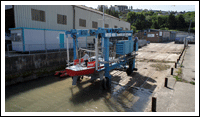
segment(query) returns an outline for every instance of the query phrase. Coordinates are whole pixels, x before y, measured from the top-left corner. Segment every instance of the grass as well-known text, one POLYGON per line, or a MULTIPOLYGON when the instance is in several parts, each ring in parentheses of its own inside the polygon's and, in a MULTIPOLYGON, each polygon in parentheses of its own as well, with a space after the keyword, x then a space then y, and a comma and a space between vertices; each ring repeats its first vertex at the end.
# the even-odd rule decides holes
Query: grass
POLYGON ((195 85, 195 82, 191 81, 193 82, 190 82, 190 84, 195 85))
POLYGON ((161 71, 169 69, 171 67, 169 65, 161 64, 153 64, 149 65, 152 67, 156 67, 157 72, 158 71, 161 71))
POLYGON ((146 59, 141 59, 143 60, 137 60, 140 62, 154 62, 167 63, 175 63, 175 61, 168 61, 160 60, 148 59, 150 60, 146 59))
POLYGON ((178 76, 181 76, 182 72, 182 69, 180 68, 177 69, 179 70, 175 73, 178 73, 178 76))
POLYGON ((179 68, 177 72, 175 72, 179 75, 173 77, 177 80, 175 81, 178 81, 192 84, 193 85, 195 85, 195 82, 191 81, 192 82, 185 81, 187 80, 182 79, 182 75, 181 77, 182 73, 182 68, 179 68))
POLYGON ((178 75, 173 77, 177 80, 175 81, 181 81, 182 83, 182 77, 181 79, 178 75))

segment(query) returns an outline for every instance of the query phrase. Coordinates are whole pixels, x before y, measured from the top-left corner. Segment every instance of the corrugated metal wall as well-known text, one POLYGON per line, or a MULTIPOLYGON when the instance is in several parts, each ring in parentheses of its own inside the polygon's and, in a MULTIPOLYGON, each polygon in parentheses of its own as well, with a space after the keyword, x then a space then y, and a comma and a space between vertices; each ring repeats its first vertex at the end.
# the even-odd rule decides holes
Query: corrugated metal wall
MULTIPOLYGON (((70 5, 15 5, 14 7, 15 21, 15 27, 16 27, 39 28, 44 29, 65 30, 69 30, 73 29, 73 7, 70 5), (45 11, 45 22, 32 20, 31 9, 32 8, 33 9, 45 11), (66 15, 67 17, 67 25, 58 24, 57 21, 57 14, 66 15)), ((98 27, 102 27, 102 22, 103 16, 100 14, 77 7, 75 7, 75 29, 92 29, 92 21, 98 22, 98 27), (86 27, 80 27, 79 24, 79 18, 86 19, 86 27)), ((105 24, 109 24, 109 28, 114 28, 114 26, 117 26, 118 28, 123 27, 124 31, 126 28, 130 31, 130 23, 123 21, 118 20, 120 19, 105 16, 105 24)))
MULTIPOLYGON (((102 27, 103 25, 103 16, 101 14, 95 13, 91 11, 85 10, 81 8, 77 7, 75 7, 75 28, 78 29, 92 29, 92 21, 98 22, 98 27, 102 27), (79 18, 87 20, 86 21, 86 27, 83 27, 79 26, 79 19, 81 19, 79 18)), ((114 26, 117 26, 118 28, 123 27, 125 31, 125 29, 126 27, 129 31, 130 29, 130 23, 118 20, 119 19, 115 18, 107 17, 105 14, 104 18, 105 18, 104 24, 108 24, 109 26, 109 28, 114 28, 114 26)))
POLYGON ((14 6, 15 22, 15 26, 18 27, 38 28, 45 29, 64 30, 69 30, 73 28, 73 24, 72 19, 73 21, 72 14, 73 16, 72 10, 72 6, 68 5, 29 5, 16 5, 14 6), (45 22, 37 21, 32 20, 31 12, 31 8, 45 11, 45 22), (66 15, 67 17, 67 25, 57 24, 57 14, 66 15))

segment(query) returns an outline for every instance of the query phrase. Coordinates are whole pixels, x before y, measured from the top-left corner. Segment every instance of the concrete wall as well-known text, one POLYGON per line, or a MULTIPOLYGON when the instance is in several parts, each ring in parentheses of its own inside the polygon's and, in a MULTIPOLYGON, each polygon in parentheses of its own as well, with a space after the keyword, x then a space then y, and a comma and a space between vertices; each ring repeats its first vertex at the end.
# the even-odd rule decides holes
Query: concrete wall
MULTIPOLYGON (((63 52, 55 52, 44 54, 46 53, 38 54, 30 54, 18 56, 5 57, 5 70, 6 74, 10 74, 18 72, 23 72, 25 71, 36 70, 41 68, 50 67, 62 65, 67 63, 66 62, 67 55, 65 51, 63 52)), ((70 51, 70 59, 73 60, 73 53, 74 52, 70 51)))
MULTIPOLYGON (((51 74, 52 75, 57 70, 61 70, 65 68, 66 66, 66 61, 67 55, 65 51, 63 52, 54 52, 45 54, 36 54, 26 55, 5 57, 5 77, 6 77, 5 81, 6 86, 18 83, 19 82, 24 82, 30 80, 35 79, 39 77, 48 76, 47 74, 51 74)), ((70 51, 70 59, 72 62, 73 58, 73 51, 70 51)))

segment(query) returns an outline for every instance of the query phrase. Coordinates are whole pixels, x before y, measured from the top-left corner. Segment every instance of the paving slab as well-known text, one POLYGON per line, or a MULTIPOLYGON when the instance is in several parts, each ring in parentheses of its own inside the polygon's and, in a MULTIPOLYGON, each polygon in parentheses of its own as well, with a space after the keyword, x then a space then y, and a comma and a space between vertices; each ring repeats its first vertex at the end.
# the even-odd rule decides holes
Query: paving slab
POLYGON ((171 102, 172 102, 169 108, 169 112, 195 112, 195 86, 189 83, 180 82, 176 82, 174 89, 175 89, 173 94, 173 98, 171 102))
POLYGON ((184 60, 182 64, 183 65, 182 70, 182 74, 183 72, 182 77, 183 79, 189 81, 187 82, 195 81, 195 45, 191 44, 190 44, 186 50, 185 57, 184 55, 184 60))

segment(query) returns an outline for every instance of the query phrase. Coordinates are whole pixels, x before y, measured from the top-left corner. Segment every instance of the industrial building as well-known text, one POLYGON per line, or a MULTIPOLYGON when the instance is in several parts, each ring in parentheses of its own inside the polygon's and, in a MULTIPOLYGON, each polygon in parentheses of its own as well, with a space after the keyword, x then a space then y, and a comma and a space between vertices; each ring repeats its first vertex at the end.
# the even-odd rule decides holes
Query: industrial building
POLYGON ((154 43, 158 43, 170 41, 174 41, 176 36, 176 32, 172 31, 162 30, 152 29, 148 29, 150 30, 145 30, 139 31, 137 35, 139 39, 146 39, 146 40, 151 42, 154 43))
MULTIPOLYGON (((55 47, 65 48, 66 45, 59 45, 62 44, 66 44, 66 37, 64 32, 68 30, 75 29, 96 29, 99 27, 103 27, 103 12, 83 6, 77 5, 13 5, 6 9, 6 20, 5 18, 6 26, 6 32, 10 30, 12 42, 13 50, 20 51, 26 51, 26 43, 29 47, 29 50, 39 48, 34 46, 44 46, 48 48, 46 44, 54 44, 55 47), (52 37, 47 37, 50 33, 52 37), (59 35, 64 33, 64 39, 63 35, 59 35), (31 43, 33 46, 30 47, 31 43), (51 38, 54 36, 54 39, 51 38)), ((123 28, 123 30, 130 30, 130 23, 120 20, 120 19, 104 13, 105 22, 104 20, 104 28, 123 28)), ((79 44, 85 45, 94 40, 91 38, 79 38, 79 44)), ((70 39, 69 42, 70 44, 70 39)))

